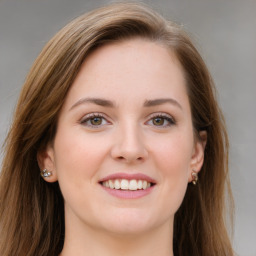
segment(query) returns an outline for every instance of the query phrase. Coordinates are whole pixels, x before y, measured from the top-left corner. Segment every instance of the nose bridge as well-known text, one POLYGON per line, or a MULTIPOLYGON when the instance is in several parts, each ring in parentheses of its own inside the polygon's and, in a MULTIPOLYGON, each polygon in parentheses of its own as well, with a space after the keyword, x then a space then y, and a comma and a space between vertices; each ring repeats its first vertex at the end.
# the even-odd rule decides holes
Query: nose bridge
POLYGON ((130 162, 138 160, 142 160, 146 158, 147 154, 147 151, 144 142, 143 136, 140 125, 137 122, 127 121, 119 125, 118 128, 115 138, 112 153, 113 157, 117 159, 121 159, 130 162))

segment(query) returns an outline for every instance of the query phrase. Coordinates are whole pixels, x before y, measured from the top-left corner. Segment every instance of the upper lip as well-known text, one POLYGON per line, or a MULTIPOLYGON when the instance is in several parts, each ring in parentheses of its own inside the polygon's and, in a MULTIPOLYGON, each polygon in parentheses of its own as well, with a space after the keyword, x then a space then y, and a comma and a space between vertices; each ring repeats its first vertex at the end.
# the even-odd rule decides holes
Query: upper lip
POLYGON ((99 182, 103 182, 109 180, 121 179, 134 180, 132 179, 139 180, 144 180, 151 183, 156 183, 156 181, 154 179, 147 175, 140 173, 133 173, 135 174, 127 173, 116 173, 109 175, 101 179, 99 182))

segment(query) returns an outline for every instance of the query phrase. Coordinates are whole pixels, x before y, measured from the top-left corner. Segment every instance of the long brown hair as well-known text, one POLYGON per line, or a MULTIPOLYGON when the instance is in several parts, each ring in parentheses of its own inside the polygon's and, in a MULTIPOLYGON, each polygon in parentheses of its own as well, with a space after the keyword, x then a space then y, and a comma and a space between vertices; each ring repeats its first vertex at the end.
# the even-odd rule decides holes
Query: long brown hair
POLYGON ((0 255, 39 256, 56 256, 61 252, 63 245, 65 232, 63 199, 57 182, 53 184, 45 182, 40 176, 40 171, 37 161, 37 153, 54 139, 58 115, 68 92, 82 64, 89 53, 104 44, 136 37, 141 37, 166 46, 175 53, 183 68, 192 112, 192 118, 196 137, 202 129, 207 131, 207 141, 204 164, 199 174, 199 182, 196 187, 189 184, 183 203, 175 216, 174 227, 174 254, 182 256, 218 256, 232 256, 233 252, 226 227, 225 214, 226 199, 228 198, 232 208, 232 198, 228 173, 228 140, 222 115, 217 103, 212 79, 204 62, 186 34, 178 25, 167 21, 161 16, 142 4, 128 3, 120 3, 106 6, 79 17, 65 27, 46 45, 37 59, 28 75, 20 95, 12 125, 5 143, 5 153, 2 165, 0 193, 0 255))

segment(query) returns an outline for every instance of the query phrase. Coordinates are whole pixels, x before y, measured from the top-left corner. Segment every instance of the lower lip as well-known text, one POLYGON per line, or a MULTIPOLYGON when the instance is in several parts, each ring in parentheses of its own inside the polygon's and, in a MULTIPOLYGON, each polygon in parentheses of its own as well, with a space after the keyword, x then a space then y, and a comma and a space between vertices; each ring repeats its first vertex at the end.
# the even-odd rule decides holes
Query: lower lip
POLYGON ((117 198, 128 199, 135 199, 140 198, 146 196, 150 194, 154 188, 154 186, 152 186, 144 190, 143 189, 139 190, 131 191, 133 190, 124 190, 118 189, 120 190, 112 189, 108 188, 101 185, 103 189, 111 195, 117 197, 117 198))

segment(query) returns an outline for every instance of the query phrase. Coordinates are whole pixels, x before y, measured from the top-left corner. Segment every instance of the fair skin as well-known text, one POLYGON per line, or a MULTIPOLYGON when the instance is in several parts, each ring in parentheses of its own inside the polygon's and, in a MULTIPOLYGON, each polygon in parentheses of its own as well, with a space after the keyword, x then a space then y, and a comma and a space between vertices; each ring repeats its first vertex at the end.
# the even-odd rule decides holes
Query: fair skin
POLYGON ((52 182, 58 181, 65 201, 65 237, 64 246, 61 256, 81 255, 124 256, 173 255, 172 247, 174 215, 182 201, 188 184, 191 180, 191 170, 199 171, 203 163, 204 151, 204 143, 194 138, 190 107, 181 67, 174 54, 161 45, 141 39, 133 39, 105 45, 88 56, 71 88, 59 116, 57 132, 53 143, 49 144, 45 152, 38 154, 39 167, 46 168, 54 174, 45 181, 52 182), (128 183, 128 188, 108 187, 117 180, 123 185, 128 183), (131 181, 139 186, 139 179, 148 187, 129 188, 131 181))

